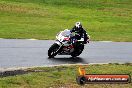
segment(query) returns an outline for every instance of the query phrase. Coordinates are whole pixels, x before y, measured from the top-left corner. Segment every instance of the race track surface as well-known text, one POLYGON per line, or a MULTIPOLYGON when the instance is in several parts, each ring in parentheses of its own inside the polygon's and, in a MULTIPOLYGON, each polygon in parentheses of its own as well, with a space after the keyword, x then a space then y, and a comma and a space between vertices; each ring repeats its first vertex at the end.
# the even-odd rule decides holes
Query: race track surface
POLYGON ((78 64, 100 63, 123 63, 132 62, 132 42, 92 42, 92 40, 89 44, 85 45, 85 48, 83 52, 80 56, 76 58, 72 58, 71 56, 63 55, 59 56, 58 54, 55 58, 51 59, 48 59, 48 57, 47 52, 49 48, 54 42, 54 40, 33 40, 15 39, 0 39, 0 68, 20 67, 24 67, 39 66, 59 65, 62 64, 78 64))

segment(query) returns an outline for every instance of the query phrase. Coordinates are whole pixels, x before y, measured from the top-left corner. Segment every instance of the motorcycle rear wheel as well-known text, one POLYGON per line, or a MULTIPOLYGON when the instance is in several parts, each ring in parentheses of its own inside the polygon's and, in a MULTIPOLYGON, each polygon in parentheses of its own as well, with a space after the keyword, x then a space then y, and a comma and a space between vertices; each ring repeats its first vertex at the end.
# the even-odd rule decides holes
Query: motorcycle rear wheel
POLYGON ((76 57, 80 55, 82 52, 84 48, 84 45, 80 45, 76 48, 78 49, 74 49, 76 50, 71 54, 72 57, 76 57))
POLYGON ((55 43, 49 48, 48 53, 49 58, 55 58, 53 57, 57 55, 57 50, 58 50, 60 46, 57 44, 55 43))

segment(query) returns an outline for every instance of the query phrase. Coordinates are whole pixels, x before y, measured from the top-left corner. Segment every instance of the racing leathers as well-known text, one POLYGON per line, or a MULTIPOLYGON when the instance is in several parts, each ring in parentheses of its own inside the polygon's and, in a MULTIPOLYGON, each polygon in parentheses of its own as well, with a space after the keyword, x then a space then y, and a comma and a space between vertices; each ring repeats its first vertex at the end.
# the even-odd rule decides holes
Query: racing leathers
POLYGON ((81 27, 82 28, 77 28, 74 26, 70 31, 72 32, 70 33, 75 32, 75 37, 77 40, 81 40, 79 39, 84 38, 84 44, 85 44, 90 41, 88 41, 89 38, 86 31, 81 27))

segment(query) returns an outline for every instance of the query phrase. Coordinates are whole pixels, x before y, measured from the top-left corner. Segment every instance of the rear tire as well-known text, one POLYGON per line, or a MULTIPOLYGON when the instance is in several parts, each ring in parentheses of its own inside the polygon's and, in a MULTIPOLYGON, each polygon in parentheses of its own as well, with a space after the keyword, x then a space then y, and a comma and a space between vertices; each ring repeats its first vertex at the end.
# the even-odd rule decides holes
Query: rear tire
POLYGON ((76 48, 78 49, 74 49, 76 50, 72 53, 71 54, 72 57, 75 57, 79 56, 82 52, 84 48, 84 45, 80 45, 76 48))
POLYGON ((60 46, 57 44, 55 43, 49 48, 48 53, 49 58, 55 58, 53 57, 57 55, 56 51, 58 50, 60 46))

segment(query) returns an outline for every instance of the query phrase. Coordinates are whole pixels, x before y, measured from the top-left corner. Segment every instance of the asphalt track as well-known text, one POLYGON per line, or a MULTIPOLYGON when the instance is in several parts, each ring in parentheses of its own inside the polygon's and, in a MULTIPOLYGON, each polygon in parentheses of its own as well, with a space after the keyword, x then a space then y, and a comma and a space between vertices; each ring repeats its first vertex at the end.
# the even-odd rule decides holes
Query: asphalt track
POLYGON ((57 65, 64 64, 80 64, 99 63, 132 63, 132 42, 92 42, 92 40, 89 44, 85 45, 85 48, 83 52, 79 57, 75 58, 73 58, 70 56, 65 55, 57 56, 53 59, 48 59, 47 53, 48 49, 54 42, 53 40, 33 40, 15 39, 0 39, 0 68, 5 68, 18 67, 22 67, 41 66, 57 65))

